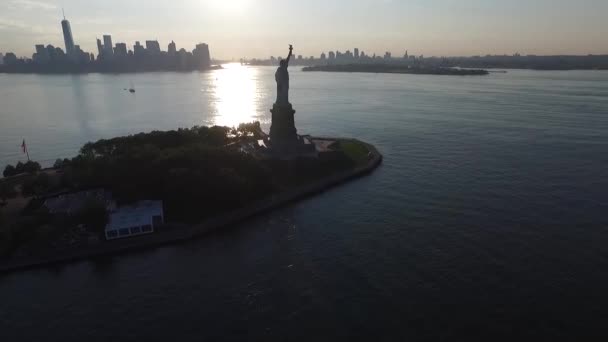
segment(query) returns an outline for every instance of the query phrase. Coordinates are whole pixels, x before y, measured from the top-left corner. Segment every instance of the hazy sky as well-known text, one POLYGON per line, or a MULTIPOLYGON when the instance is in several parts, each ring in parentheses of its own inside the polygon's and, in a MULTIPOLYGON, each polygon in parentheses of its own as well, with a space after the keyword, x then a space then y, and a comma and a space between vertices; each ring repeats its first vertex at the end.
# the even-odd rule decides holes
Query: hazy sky
POLYGON ((293 0, 17 0, 0 0, 0 52, 12 51, 20 55, 31 56, 36 43, 52 44, 64 48, 60 23, 62 6, 71 24, 75 41, 85 50, 96 53, 95 38, 110 33, 115 42, 125 42, 131 47, 135 40, 158 39, 164 51, 171 40, 175 40, 178 46, 191 50, 197 42, 209 42, 213 58, 267 57, 286 54, 287 44, 293 43, 297 54, 316 55, 323 51, 338 49, 342 51, 358 47, 368 53, 389 51, 398 56, 408 49, 410 53, 441 56, 515 53, 530 54, 595 54, 608 53, 608 0, 293 0))

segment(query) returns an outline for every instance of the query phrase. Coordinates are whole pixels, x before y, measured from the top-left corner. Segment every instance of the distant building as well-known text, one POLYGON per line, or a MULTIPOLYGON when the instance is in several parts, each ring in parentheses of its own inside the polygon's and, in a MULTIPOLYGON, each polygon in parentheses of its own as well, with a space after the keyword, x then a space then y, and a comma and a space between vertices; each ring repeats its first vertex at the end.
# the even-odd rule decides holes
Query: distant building
POLYGON ((150 40, 146 41, 146 50, 147 50, 149 54, 156 55, 160 54, 161 51, 159 42, 156 40, 150 40))
POLYGON ((9 65, 17 64, 18 60, 15 54, 11 52, 8 52, 3 58, 3 60, 4 64, 9 65))
POLYGON ((185 69, 187 67, 189 58, 190 58, 191 54, 190 54, 183 48, 181 48, 178 52, 178 56, 179 66, 181 69, 185 69))
POLYGON ((75 51, 74 47, 75 47, 74 41, 71 28, 70 22, 64 17, 64 18, 61 22, 62 27, 63 31, 63 35, 65 44, 66 53, 71 56, 75 56, 75 51))
POLYGON ((175 55, 176 55, 177 51, 175 42, 173 40, 168 46, 168 54, 172 56, 175 55))
POLYGON ((326 54, 324 53, 323 52, 320 56, 320 60, 325 61, 326 59, 326 54))
POLYGON ((103 55, 103 47, 102 43, 100 39, 97 39, 98 56, 98 57, 102 57, 103 55))
POLYGON ((45 64, 49 63, 50 59, 50 55, 49 52, 43 44, 37 44, 39 45, 35 45, 35 48, 36 52, 33 57, 34 62, 38 64, 45 64))
POLYGON ((103 38, 103 54, 104 58, 109 58, 110 60, 113 56, 113 47, 111 35, 104 35, 103 38))
POLYGON ((163 205, 162 201, 140 201, 134 204, 117 208, 109 214, 109 221, 105 229, 105 235, 107 240, 111 240, 136 236, 140 235, 153 233, 158 226, 164 223, 163 205))
POLYGON ((145 52, 145 48, 141 45, 139 41, 136 41, 136 42, 133 48, 134 56, 138 58, 140 58, 144 56, 146 51, 145 52))
POLYGON ((0 65, 4 64, 4 59, 3 61, 4 57, 4 56, 1 52, 0 54, 0 65))
POLYGON ((360 57, 359 49, 357 48, 355 48, 354 51, 354 57, 355 59, 359 59, 360 57))
POLYGON ((56 59, 57 52, 54 46, 49 44, 49 45, 46 46, 47 53, 48 51, 49 58, 51 61, 55 61, 56 59))
POLYGON ((197 44, 196 47, 193 52, 193 55, 195 59, 195 65, 199 67, 200 68, 206 68, 204 69, 210 68, 211 64, 210 54, 208 45, 203 43, 199 44, 197 44))
POLYGON ((329 53, 329 60, 334 60, 336 59, 336 55, 335 52, 331 51, 329 53))
POLYGON ((116 43, 114 50, 114 53, 116 57, 126 57, 128 53, 127 49, 127 45, 124 43, 116 43))
POLYGON ((75 60, 76 62, 85 64, 91 62, 90 55, 82 50, 80 46, 79 45, 75 45, 74 49, 75 51, 75 60))
POLYGON ((389 52, 387 51, 384 56, 384 59, 389 60, 393 57, 392 56, 391 52, 389 52))

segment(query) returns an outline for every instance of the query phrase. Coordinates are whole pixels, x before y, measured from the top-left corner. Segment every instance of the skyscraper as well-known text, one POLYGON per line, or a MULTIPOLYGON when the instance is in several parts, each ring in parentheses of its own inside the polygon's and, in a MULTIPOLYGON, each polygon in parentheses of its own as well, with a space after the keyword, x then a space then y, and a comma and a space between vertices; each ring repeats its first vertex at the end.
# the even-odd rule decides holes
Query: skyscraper
POLYGON ((133 48, 134 56, 137 58, 141 58, 145 55, 146 51, 144 47, 141 45, 139 41, 136 41, 136 42, 133 48))
POLYGON ((114 50, 114 52, 115 56, 120 57, 126 57, 128 53, 127 51, 127 47, 125 43, 116 43, 114 50))
POLYGON ((159 42, 157 40, 151 41, 153 40, 147 40, 145 44, 146 44, 146 50, 147 50, 149 54, 160 54, 161 51, 159 42))
POLYGON ((201 68, 209 68, 211 65, 210 55, 209 48, 207 44, 202 43, 197 45, 193 52, 194 57, 198 66, 201 68))
POLYGON ((356 48, 354 50, 354 57, 355 59, 359 59, 360 57, 359 50, 360 49, 356 48))
POLYGON ((103 47, 102 43, 100 39, 97 39, 98 56, 98 58, 102 57, 103 53, 103 47))
POLYGON ((36 52, 33 59, 36 63, 44 64, 49 62, 50 56, 48 51, 46 48, 43 44, 40 44, 35 46, 36 52))
POLYGON ((18 62, 18 58, 17 57, 14 53, 10 52, 8 52, 3 58, 3 60, 4 64, 11 65, 15 64, 18 62))
POLYGON ((63 31, 63 35, 65 44, 66 52, 69 56, 73 56, 74 54, 74 42, 72 34, 71 27, 69 21, 66 19, 64 14, 64 18, 61 22, 62 27, 63 31))
POLYGON ((176 46, 176 45, 173 40, 168 46, 168 54, 170 55, 174 55, 177 53, 176 46))
POLYGON ((113 47, 111 35, 104 35, 103 38, 103 42, 104 42, 103 46, 104 58, 109 58, 113 57, 113 47))

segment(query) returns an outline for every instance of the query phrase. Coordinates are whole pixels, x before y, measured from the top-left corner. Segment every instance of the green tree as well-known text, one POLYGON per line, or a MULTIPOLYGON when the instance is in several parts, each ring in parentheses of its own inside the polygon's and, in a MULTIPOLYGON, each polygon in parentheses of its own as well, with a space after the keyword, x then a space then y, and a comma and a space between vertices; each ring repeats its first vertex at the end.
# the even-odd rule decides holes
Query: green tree
POLYGON ((10 165, 10 164, 6 166, 3 172, 3 176, 5 177, 9 177, 13 176, 17 174, 16 168, 12 165, 10 165))
POLYGON ((104 202, 96 199, 88 199, 81 210, 77 216, 78 222, 84 224, 90 232, 97 232, 103 235, 105 232, 105 228, 109 220, 109 216, 104 202))
POLYGON ((61 159, 56 159, 56 160, 53 165, 53 168, 56 169, 61 169, 63 166, 63 160, 61 159))
POLYGON ((8 182, 4 181, 5 182, 0 182, 0 198, 1 202, 0 203, 6 203, 7 200, 15 197, 17 193, 16 192, 14 188, 14 186, 10 185, 8 182))
POLYGON ((25 172, 25 165, 20 161, 16 164, 15 169, 15 174, 20 174, 25 172))
POLYGON ((25 196, 29 196, 40 195, 44 194, 49 191, 51 187, 51 183, 50 176, 46 173, 41 173, 25 181, 22 185, 22 194, 25 196))
POLYGON ((35 173, 41 170, 41 165, 37 162, 31 161, 29 161, 24 164, 24 172, 31 173, 35 173))
POLYGON ((5 177, 9 177, 13 176, 17 174, 17 170, 14 166, 9 164, 4 168, 4 172, 2 172, 2 175, 5 177))
POLYGON ((238 127, 237 131, 242 134, 245 135, 251 134, 254 138, 259 139, 260 139, 262 135, 262 131, 261 126, 259 121, 255 121, 257 122, 247 123, 241 123, 238 127))

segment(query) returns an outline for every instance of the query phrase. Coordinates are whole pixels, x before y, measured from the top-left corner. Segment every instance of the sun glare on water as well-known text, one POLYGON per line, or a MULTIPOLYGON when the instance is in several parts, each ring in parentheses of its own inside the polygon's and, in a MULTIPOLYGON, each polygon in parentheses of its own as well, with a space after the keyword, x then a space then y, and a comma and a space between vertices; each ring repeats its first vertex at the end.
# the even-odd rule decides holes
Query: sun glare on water
POLYGON ((242 123, 246 123, 259 120, 256 109, 258 100, 257 70, 236 64, 236 63, 224 65, 224 70, 219 70, 212 75, 214 87, 214 97, 215 113, 214 124, 222 126, 235 127, 242 123))

